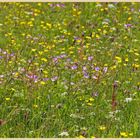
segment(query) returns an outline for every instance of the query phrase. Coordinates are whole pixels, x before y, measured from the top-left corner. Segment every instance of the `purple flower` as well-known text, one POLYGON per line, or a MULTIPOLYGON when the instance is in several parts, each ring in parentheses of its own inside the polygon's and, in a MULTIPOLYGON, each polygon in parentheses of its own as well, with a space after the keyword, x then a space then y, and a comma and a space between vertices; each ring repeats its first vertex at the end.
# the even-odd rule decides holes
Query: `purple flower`
POLYGON ((74 36, 74 40, 77 40, 81 38, 78 37, 74 36))
POLYGON ((3 54, 7 54, 6 50, 5 52, 4 50, 3 54))
POLYGON ((62 54, 61 56, 60 54, 60 58, 62 58, 66 57, 66 54, 62 54))
POLYGON ((37 79, 37 75, 27 75, 28 78, 33 79, 37 79))
POLYGON ((65 4, 61 4, 61 7, 65 7, 65 4))
POLYGON ((99 71, 101 69, 99 67, 95 67, 95 71, 99 71))
POLYGON ((119 3, 117 2, 112 2, 116 5, 119 3))
POLYGON ((136 9, 133 8, 131 8, 131 12, 132 12, 136 9))
POLYGON ((50 3, 50 7, 53 7, 55 5, 51 4, 50 3))
POLYGON ((65 5, 63 4, 56 4, 57 7, 65 7, 65 5))
POLYGON ((125 24, 124 26, 127 28, 132 27, 132 24, 125 24))
POLYGON ((72 70, 76 70, 77 69, 77 65, 73 65, 71 68, 72 70))
POLYGON ((26 76, 30 79, 31 79, 35 82, 37 82, 38 78, 38 76, 36 75, 31 75, 27 74, 26 76))
POLYGON ((58 63, 58 58, 56 56, 54 59, 53 57, 53 62, 56 63, 58 63))
POLYGON ((93 97, 97 97, 98 95, 98 93, 97 92, 93 92, 92 95, 93 97))
POLYGON ((70 62, 72 60, 69 58, 68 57, 67 62, 70 62))
POLYGON ((22 72, 25 72, 25 68, 20 68, 21 73, 22 72))
POLYGON ((88 59, 90 62, 93 58, 93 56, 89 56, 88 59))
POLYGON ((87 70, 86 66, 83 66, 83 71, 86 71, 87 70))
POLYGON ((89 76, 87 72, 84 72, 84 76, 85 78, 89 78, 89 76))
POLYGON ((11 54, 10 55, 10 56, 14 56, 14 53, 13 53, 11 54))
POLYGON ((58 78, 59 77, 55 76, 51 78, 51 82, 52 80, 53 82, 57 80, 58 78))
POLYGON ((43 78, 43 81, 48 81, 50 79, 48 78, 43 78))
POLYGON ((106 71, 107 73, 108 67, 104 67, 103 70, 106 74, 106 71))
POLYGON ((99 78, 97 76, 93 75, 92 74, 92 78, 97 80, 99 78))
POLYGON ((61 4, 57 3, 59 4, 50 4, 50 7, 65 7, 65 5, 60 3, 61 4))

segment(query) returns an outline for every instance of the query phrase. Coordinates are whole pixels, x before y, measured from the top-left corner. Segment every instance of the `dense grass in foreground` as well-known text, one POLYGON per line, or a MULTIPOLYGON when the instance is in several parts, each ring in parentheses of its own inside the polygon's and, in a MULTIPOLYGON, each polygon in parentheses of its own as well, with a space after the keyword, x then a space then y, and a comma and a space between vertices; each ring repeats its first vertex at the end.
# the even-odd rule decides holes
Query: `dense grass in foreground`
POLYGON ((106 138, 113 137, 117 138, 122 137, 140 137, 140 46, 140 3, 0 3, 0 113, 0 137, 87 137, 101 137, 106 138))

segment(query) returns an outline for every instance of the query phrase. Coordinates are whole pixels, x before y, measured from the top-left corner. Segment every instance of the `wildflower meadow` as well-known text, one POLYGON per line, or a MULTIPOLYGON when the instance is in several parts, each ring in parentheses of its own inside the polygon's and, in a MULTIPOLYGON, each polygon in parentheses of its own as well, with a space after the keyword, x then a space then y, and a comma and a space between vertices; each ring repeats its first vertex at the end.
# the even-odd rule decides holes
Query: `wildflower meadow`
POLYGON ((0 4, 0 137, 5 138, 17 138, 21 137, 34 138, 129 138, 140 137, 140 3, 108 2, 98 3, 100 2, 75 3, 49 2, 39 3, 5 2, 0 4))

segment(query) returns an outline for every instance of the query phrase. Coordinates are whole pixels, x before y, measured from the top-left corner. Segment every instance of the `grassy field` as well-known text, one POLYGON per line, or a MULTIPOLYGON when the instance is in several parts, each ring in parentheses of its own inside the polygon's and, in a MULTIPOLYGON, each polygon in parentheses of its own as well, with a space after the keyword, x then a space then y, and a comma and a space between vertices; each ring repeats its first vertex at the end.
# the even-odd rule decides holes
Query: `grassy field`
POLYGON ((39 137, 54 138, 58 137, 83 138, 96 138, 100 137, 105 138, 140 137, 140 3, 117 3, 112 3, 0 3, 0 137, 39 137))

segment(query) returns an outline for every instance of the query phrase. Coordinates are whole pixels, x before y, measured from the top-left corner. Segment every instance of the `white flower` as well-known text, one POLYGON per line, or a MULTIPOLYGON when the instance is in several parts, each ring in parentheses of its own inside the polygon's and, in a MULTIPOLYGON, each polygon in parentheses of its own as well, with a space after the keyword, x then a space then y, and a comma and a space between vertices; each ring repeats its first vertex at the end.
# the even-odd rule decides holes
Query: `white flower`
POLYGON ((127 102, 127 103, 132 101, 132 98, 125 98, 125 102, 127 102))
POLYGON ((69 136, 68 132, 65 131, 61 133, 60 132, 59 136, 69 136))
POLYGON ((97 4, 96 7, 102 7, 102 5, 101 4, 97 4))
POLYGON ((112 4, 108 4, 108 8, 117 8, 112 4))

